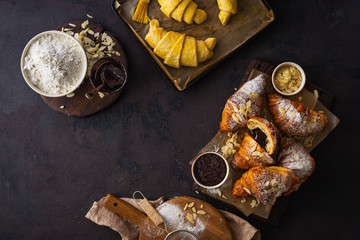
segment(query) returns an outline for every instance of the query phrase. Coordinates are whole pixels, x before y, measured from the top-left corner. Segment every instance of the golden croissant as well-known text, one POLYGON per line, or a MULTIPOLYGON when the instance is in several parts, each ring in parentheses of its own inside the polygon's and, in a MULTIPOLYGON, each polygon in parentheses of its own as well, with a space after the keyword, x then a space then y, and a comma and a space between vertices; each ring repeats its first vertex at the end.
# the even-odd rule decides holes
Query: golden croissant
POLYGON ((172 67, 176 68, 180 68, 182 66, 190 66, 195 67, 199 64, 213 57, 213 50, 216 44, 216 38, 209 38, 205 40, 197 40, 193 37, 183 34, 176 32, 170 31, 168 32, 160 26, 158 20, 154 19, 150 21, 150 27, 148 32, 145 37, 146 42, 154 49, 154 53, 158 56, 163 59, 165 64, 172 67))
POLYGON ((287 138, 285 137, 281 139, 281 149, 278 155, 278 163, 277 165, 288 168, 294 171, 295 175, 299 177, 303 183, 315 170, 315 162, 314 160, 301 143, 292 138, 287 138))
POLYGON ((222 115, 222 119, 220 123, 220 132, 227 132, 234 131, 241 127, 245 127, 248 119, 252 117, 256 117, 260 115, 263 103, 263 96, 265 92, 266 81, 264 75, 260 75, 255 78, 247 82, 236 92, 228 99, 223 110, 222 115))
POLYGON ((274 125, 266 119, 258 117, 253 117, 255 118, 250 118, 247 122, 247 126, 250 130, 249 134, 246 133, 244 138, 239 149, 236 153, 231 161, 231 166, 236 170, 245 169, 249 169, 256 166, 266 166, 273 165, 276 163, 270 155, 273 154, 277 146, 277 143, 280 136, 280 133, 274 125))
POLYGON ((231 16, 237 13, 237 0, 217 0, 218 6, 220 11, 218 16, 222 24, 225 25, 227 24, 231 16))
POLYGON ((161 7, 161 11, 166 15, 180 22, 184 21, 184 22, 188 24, 192 24, 194 22, 198 24, 202 23, 202 22, 206 21, 207 17, 207 15, 205 11, 198 8, 197 4, 191 0, 158 0, 159 3, 161 7))
POLYGON ((281 132, 288 136, 306 136, 320 132, 327 125, 328 121, 326 115, 312 110, 303 103, 302 102, 294 101, 284 98, 277 94, 273 93, 268 95, 268 107, 274 118, 275 122, 278 126, 281 132))
POLYGON ((269 205, 274 203, 277 197, 284 195, 287 195, 293 191, 297 191, 301 183, 300 179, 296 176, 292 170, 287 168, 275 166, 266 167, 262 166, 258 166, 253 168, 252 168, 243 174, 241 178, 237 180, 233 187, 232 194, 234 198, 241 197, 248 197, 253 196, 260 200, 261 203, 265 205, 269 205))

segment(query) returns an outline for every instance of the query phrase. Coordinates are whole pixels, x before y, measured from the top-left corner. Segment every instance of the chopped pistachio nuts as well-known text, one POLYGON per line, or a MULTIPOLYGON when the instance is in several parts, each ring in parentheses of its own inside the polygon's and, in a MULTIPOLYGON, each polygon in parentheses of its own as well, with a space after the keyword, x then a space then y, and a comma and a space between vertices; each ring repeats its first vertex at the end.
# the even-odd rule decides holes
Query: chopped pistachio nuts
POLYGON ((235 88, 233 89, 236 91, 239 89, 235 88))
POLYGON ((199 193, 196 189, 195 192, 196 194, 200 194, 199 193))
POLYGON ((242 202, 240 203, 245 203, 246 202, 246 198, 242 197, 240 201, 242 202))
POLYGON ((194 206, 194 202, 190 202, 192 203, 188 204, 188 207, 191 208, 194 206))
POLYGON ((224 195, 222 195, 222 198, 226 199, 228 198, 224 195))
POLYGON ((218 194, 220 198, 222 194, 220 189, 218 189, 218 194))
POLYGON ((65 32, 71 36, 75 35, 73 34, 75 33, 71 31, 67 31, 65 32))
POLYGON ((88 31, 89 34, 94 35, 94 31, 90 29, 88 31))
POLYGON ((203 205, 201 203, 200 208, 203 208, 203 205))
POLYGON ((58 108, 62 109, 66 106, 63 105, 58 108))
POLYGON ((67 24, 72 27, 76 27, 76 25, 72 23, 67 24))
POLYGON ((301 96, 297 99, 300 101, 302 101, 303 97, 301 96))
POLYGON ((118 56, 122 55, 117 51, 114 53, 118 56))
POLYGON ((201 215, 205 215, 207 213, 203 210, 199 210, 198 209, 197 214, 201 215))
POLYGON ((89 18, 93 18, 94 17, 88 14, 85 15, 89 18))
POLYGON ((192 207, 192 211, 196 213, 196 208, 194 207, 192 207))
POLYGON ((184 208, 184 211, 186 211, 188 207, 188 203, 187 202, 184 208))

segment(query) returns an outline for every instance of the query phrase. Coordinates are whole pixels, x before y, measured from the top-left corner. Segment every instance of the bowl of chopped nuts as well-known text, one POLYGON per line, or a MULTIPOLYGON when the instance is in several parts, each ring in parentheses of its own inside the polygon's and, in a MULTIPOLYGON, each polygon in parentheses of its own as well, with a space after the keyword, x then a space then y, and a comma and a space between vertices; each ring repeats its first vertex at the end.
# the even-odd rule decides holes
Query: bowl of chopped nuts
POLYGON ((272 76, 272 84, 276 91, 281 94, 287 96, 291 96, 296 94, 300 92, 304 87, 306 82, 306 78, 304 70, 297 64, 292 62, 285 62, 278 65, 274 70, 272 76))
POLYGON ((50 31, 42 32, 31 39, 24 48, 21 58, 21 68, 22 74, 27 84, 36 92, 47 97, 62 97, 72 92, 79 87, 85 77, 87 70, 87 60, 85 52, 80 43, 74 38, 68 34, 62 32, 60 31, 52 30, 50 31))

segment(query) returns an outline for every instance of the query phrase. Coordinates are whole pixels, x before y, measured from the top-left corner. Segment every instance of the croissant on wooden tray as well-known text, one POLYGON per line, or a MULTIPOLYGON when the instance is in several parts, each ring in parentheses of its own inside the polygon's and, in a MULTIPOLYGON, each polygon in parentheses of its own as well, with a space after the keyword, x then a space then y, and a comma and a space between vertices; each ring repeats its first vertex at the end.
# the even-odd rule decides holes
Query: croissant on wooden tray
POLYGON ((269 109, 275 120, 275 122, 279 128, 281 132, 288 136, 306 136, 317 133, 324 129, 324 128, 328 122, 326 115, 312 110, 303 103, 302 102, 294 101, 281 97, 280 94, 272 93, 268 95, 268 105, 269 109))
POLYGON ((145 38, 146 42, 154 49, 154 53, 161 58, 164 59, 164 63, 169 66, 176 68, 180 68, 182 66, 190 66, 195 67, 199 64, 213 57, 213 50, 216 44, 216 38, 209 38, 205 40, 197 40, 193 37, 183 34, 176 32, 170 31, 168 32, 160 26, 158 20, 154 19, 150 21, 150 27, 148 32, 145 38))
POLYGON ((260 75, 255 78, 249 81, 242 85, 242 87, 229 98, 226 103, 222 113, 222 119, 220 123, 220 132, 229 132, 234 131, 241 127, 245 127, 248 119, 252 117, 256 117, 260 115, 263 104, 263 96, 265 92, 266 82, 264 75, 260 75))
POLYGON ((275 162, 271 156, 265 151, 263 147, 262 147, 247 133, 246 132, 243 140, 240 146, 240 148, 235 154, 232 160, 231 161, 231 165, 233 169, 238 170, 245 169, 249 169, 256 166, 267 166, 275 164, 275 162))
POLYGON ((252 168, 242 175, 242 176, 234 185, 232 192, 233 198, 244 197, 248 197, 253 196, 260 200, 261 203, 265 205, 269 205, 274 203, 277 197, 288 194, 294 191, 297 191, 301 183, 301 180, 295 174, 292 170, 287 168, 276 166, 265 167, 263 166, 258 166, 253 168, 252 168))
POLYGON ((228 22, 231 16, 237 13, 237 0, 217 0, 218 6, 220 11, 218 16, 222 24, 222 25, 226 25, 228 22))
POLYGON ((276 163, 270 155, 273 154, 277 146, 277 143, 280 136, 280 133, 274 125, 266 119, 258 117, 253 117, 255 118, 250 118, 247 122, 247 126, 250 130, 249 135, 247 132, 241 144, 239 149, 234 156, 231 162, 231 166, 236 170, 245 169, 249 169, 256 166, 268 166, 276 163))
POLYGON ((306 150, 303 145, 299 142, 292 138, 282 138, 280 143, 281 149, 278 155, 278 165, 293 170, 296 176, 298 176, 301 180, 303 182, 314 172, 315 168, 315 161, 306 150))
POLYGON ((183 21, 188 24, 192 24, 194 22, 198 24, 202 23, 202 22, 206 21, 207 17, 207 15, 205 11, 201 9, 200 8, 199 10, 197 5, 194 1, 190 0, 158 0, 158 1, 161 6, 161 11, 166 15, 178 21, 178 22, 182 22, 183 21))

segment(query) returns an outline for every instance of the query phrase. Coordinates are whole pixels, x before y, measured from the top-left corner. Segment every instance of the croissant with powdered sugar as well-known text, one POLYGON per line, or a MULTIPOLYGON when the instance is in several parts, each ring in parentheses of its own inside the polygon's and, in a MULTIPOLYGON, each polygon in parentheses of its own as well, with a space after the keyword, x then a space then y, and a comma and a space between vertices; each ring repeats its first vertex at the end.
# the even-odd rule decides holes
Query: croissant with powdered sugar
POLYGON ((301 180, 295 174, 292 170, 287 168, 275 166, 266 167, 262 166, 258 166, 252 168, 242 175, 242 176, 234 185, 232 192, 233 198, 244 197, 248 197, 252 196, 257 198, 261 203, 265 205, 269 205, 274 203, 277 197, 288 194, 294 191, 297 191, 301 183, 301 180))
POLYGON ((306 150, 303 145, 299 142, 292 138, 281 138, 281 149, 278 155, 278 165, 284 167, 288 168, 294 171, 295 175, 299 177, 303 183, 315 170, 315 161, 306 150))
POLYGON ((256 117, 260 115, 263 104, 263 96, 265 92, 266 82, 264 75, 260 75, 255 78, 247 82, 236 92, 227 100, 226 104, 222 113, 222 119, 220 123, 220 132, 229 132, 234 131, 241 127, 245 127, 248 119, 252 117, 256 117))
POLYGON ((268 94, 268 105, 269 109, 275 120, 275 122, 278 126, 281 132, 288 136, 306 136, 317 133, 324 129, 328 122, 326 115, 312 110, 303 103, 302 102, 294 101, 284 98, 279 95, 275 93, 270 93, 272 94, 268 94))
POLYGON ((250 132, 245 134, 244 138, 239 149, 234 156, 231 162, 231 166, 236 170, 245 169, 249 169, 256 166, 266 166, 273 165, 276 163, 270 155, 274 153, 277 147, 277 143, 280 136, 279 130, 270 122, 266 118, 255 117, 251 118, 247 121, 247 126, 250 130, 250 132))

